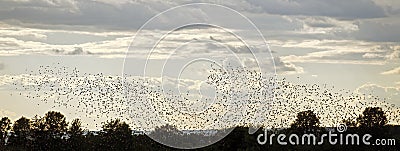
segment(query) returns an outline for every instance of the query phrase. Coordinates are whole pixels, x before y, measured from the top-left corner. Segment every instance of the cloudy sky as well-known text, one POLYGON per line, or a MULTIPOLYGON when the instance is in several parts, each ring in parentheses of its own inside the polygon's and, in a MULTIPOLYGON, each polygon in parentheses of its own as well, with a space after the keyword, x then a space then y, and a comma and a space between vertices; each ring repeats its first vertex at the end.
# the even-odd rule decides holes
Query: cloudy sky
MULTIPOLYGON (((365 93, 370 93, 387 98, 389 102, 400 106, 400 1, 396 0, 268 0, 228 0, 200 1, 182 0, 178 1, 162 0, 122 0, 118 1, 104 0, 1 0, 0 5, 0 73, 1 95, 0 116, 8 116, 15 119, 22 115, 29 116, 36 114, 43 115, 49 108, 45 105, 40 105, 21 96, 11 95, 14 91, 6 87, 11 83, 9 77, 24 74, 31 70, 35 71, 42 65, 53 65, 59 63, 63 66, 77 68, 86 73, 101 73, 120 76, 123 72, 124 57, 130 58, 130 65, 148 59, 148 50, 158 42, 154 55, 149 59, 155 61, 167 58, 173 61, 171 66, 199 57, 204 58, 221 59, 233 52, 239 56, 240 62, 253 61, 245 57, 249 48, 260 54, 256 58, 265 62, 272 58, 269 52, 272 54, 278 76, 295 81, 300 77, 302 83, 330 84, 342 89, 365 93), (169 9, 194 2, 218 4, 227 7, 204 6, 180 7, 166 13, 159 14, 169 9), (178 28, 191 23, 209 23, 216 26, 205 27, 197 26, 180 30, 178 28), (259 32, 242 16, 246 17, 258 28, 259 32), (261 32, 267 44, 260 37, 261 32), (241 39, 246 41, 247 46, 242 43, 241 39), (166 33, 168 36, 159 41, 166 33), (159 16, 149 22, 155 15, 159 16), (231 51, 223 51, 227 47, 231 51)), ((161 63, 149 64, 148 70, 157 74, 160 69, 156 66, 161 63)), ((81 115, 66 115, 70 118, 81 115)), ((265 69, 268 73, 273 70, 265 69)))

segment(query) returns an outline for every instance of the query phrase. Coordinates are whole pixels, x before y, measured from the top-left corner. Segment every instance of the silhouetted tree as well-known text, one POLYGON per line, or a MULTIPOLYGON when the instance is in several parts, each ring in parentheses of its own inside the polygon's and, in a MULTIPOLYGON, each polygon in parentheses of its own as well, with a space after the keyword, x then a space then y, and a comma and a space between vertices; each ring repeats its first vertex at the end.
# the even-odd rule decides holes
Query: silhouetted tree
POLYGON ((23 116, 21 118, 14 122, 13 128, 13 132, 14 130, 15 134, 19 134, 20 135, 28 133, 31 129, 31 123, 30 119, 27 118, 23 116))
POLYGON ((181 131, 180 130, 179 131, 177 127, 172 125, 167 124, 159 127, 157 127, 155 128, 154 132, 158 132, 162 133, 165 132, 174 134, 178 134, 183 135, 181 131))
MULTIPOLYGON (((24 117, 22 117, 13 124, 10 132, 11 123, 9 119, 5 117, 0 120, 0 127, 2 139, 2 143, 0 150, 104 150, 178 150, 173 148, 165 146, 155 141, 146 135, 132 135, 132 131, 128 124, 117 119, 106 122, 102 127, 101 131, 86 132, 82 129, 80 119, 73 119, 69 128, 64 116, 60 113, 50 111, 43 118, 36 116, 30 120, 24 117), (60 136, 66 136, 65 139, 52 135, 55 133, 60 136), (6 139, 7 133, 12 133, 5 144, 6 139)), ((255 135, 248 134, 248 127, 236 127, 234 130, 221 140, 208 147, 196 149, 197 150, 399 150, 398 146, 383 146, 359 145, 361 146, 333 145, 325 144, 316 146, 302 145, 279 145, 275 139, 271 139, 274 145, 261 145, 257 143, 257 138, 258 134, 265 133, 261 130, 257 131, 255 135)), ((367 125, 378 125, 377 128, 367 128, 351 127, 346 131, 341 134, 354 133, 361 134, 365 133, 372 134, 373 138, 395 138, 398 143, 396 136, 400 131, 399 125, 384 126, 387 121, 381 108, 367 108, 357 120, 358 123, 362 121, 367 125)), ((156 128, 150 135, 159 135, 159 139, 171 145, 175 142, 184 141, 189 142, 184 144, 179 144, 180 147, 193 147, 198 142, 210 142, 214 139, 210 139, 208 135, 203 135, 199 133, 186 133, 181 131, 174 126, 170 125, 165 125, 156 128)), ((289 129, 277 129, 269 130, 267 137, 273 134, 292 134, 294 130, 302 133, 316 129, 319 130, 319 118, 310 110, 299 112, 296 119, 289 129)), ((226 129, 221 129, 212 136, 225 136, 226 129)), ((353 123, 355 122, 349 119, 347 121, 353 123)))
POLYGON ((78 119, 74 119, 71 123, 71 127, 70 125, 68 132, 71 136, 77 136, 82 135, 83 131, 81 124, 82 124, 80 119, 76 118, 78 119))
POLYGON ((378 128, 382 127, 388 123, 387 118, 382 108, 378 107, 367 107, 363 112, 357 119, 357 123, 358 123, 360 127, 365 128, 378 128))
POLYGON ((346 119, 341 122, 346 125, 348 127, 357 127, 357 121, 354 120, 349 118, 350 119, 346 119))
POLYGON ((181 142, 183 142, 179 139, 182 139, 183 135, 183 134, 176 126, 167 124, 155 128, 155 130, 149 135, 156 139, 156 141, 165 143, 170 145, 177 146, 182 146, 181 142))
POLYGON ((46 131, 50 133, 54 136, 60 138, 62 134, 66 132, 67 130, 68 122, 67 124, 66 119, 64 115, 59 112, 54 111, 51 111, 47 112, 43 118, 44 118, 45 130, 46 131))
POLYGON ((53 111, 48 111, 43 118, 38 117, 40 116, 36 116, 32 119, 33 121, 32 126, 33 136, 32 134, 33 144, 32 142, 33 146, 32 145, 33 150, 57 150, 64 149, 66 148, 62 145, 66 145, 65 144, 61 137, 65 135, 67 130, 68 124, 64 115, 59 112, 53 111))
POLYGON ((45 126, 44 119, 37 115, 35 115, 32 119, 32 129, 35 131, 43 131, 45 130, 45 126))
POLYGON ((7 117, 3 117, 0 121, 0 148, 6 144, 6 140, 8 133, 8 132, 11 128, 11 122, 9 118, 7 117))
POLYGON ((12 135, 10 141, 13 146, 20 146, 24 148, 26 148, 29 142, 29 138, 31 134, 31 123, 30 119, 26 118, 22 116, 21 118, 14 122, 12 129, 13 129, 14 133, 14 135, 12 135))
POLYGON ((209 150, 259 150, 263 150, 263 146, 259 145, 257 141, 257 138, 258 134, 263 133, 260 129, 255 135, 251 135, 248 133, 249 129, 248 127, 241 127, 241 126, 233 129, 233 131, 231 132, 225 137, 214 145, 207 147, 205 147, 209 150))
POLYGON ((28 147, 31 148, 34 150, 42 150, 46 149, 47 146, 46 141, 45 128, 44 119, 37 115, 35 115, 32 119, 31 128, 32 144, 28 147))
POLYGON ((301 132, 311 132, 317 130, 317 127, 318 129, 320 123, 319 118, 312 110, 306 110, 308 111, 303 111, 298 113, 297 115, 297 119, 291 124, 291 128, 297 130, 301 132))
POLYGON ((100 146, 102 146, 102 149, 109 150, 132 150, 133 148, 132 130, 130 129, 129 125, 124 122, 121 122, 120 119, 117 119, 109 121, 102 126, 102 131, 101 135, 102 139, 100 146))
POLYGON ((84 140, 83 134, 83 130, 81 124, 82 124, 80 119, 76 118, 77 119, 72 120, 71 125, 68 130, 68 132, 67 132, 69 136, 68 141, 68 146, 70 149, 83 150, 84 140))

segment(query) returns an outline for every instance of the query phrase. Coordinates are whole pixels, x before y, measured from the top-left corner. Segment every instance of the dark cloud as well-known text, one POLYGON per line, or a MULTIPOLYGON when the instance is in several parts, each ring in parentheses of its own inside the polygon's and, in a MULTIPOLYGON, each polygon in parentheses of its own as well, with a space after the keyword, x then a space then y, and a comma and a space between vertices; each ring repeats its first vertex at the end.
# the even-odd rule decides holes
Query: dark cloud
MULTIPOLYGON (((23 2, 9 1, 1 2, 0 11, 0 20, 6 21, 15 20, 26 23, 52 25, 94 26, 109 29, 137 29, 153 16, 167 9, 187 2, 174 2, 170 3, 157 1, 142 1, 119 4, 111 1, 107 3, 95 1, 75 1, 71 0, 50 2, 43 0, 31 1, 23 2)), ((299 1, 295 0, 286 1, 278 0, 245 0, 240 3, 236 2, 224 2, 224 4, 235 9, 259 14, 264 12, 272 14, 283 15, 327 16, 347 19, 362 18, 373 18, 385 16, 385 11, 370 0, 339 0, 335 1, 329 0, 303 0, 299 1)), ((201 17, 202 12, 195 9, 185 10, 185 13, 176 14, 168 17, 178 17, 188 19, 201 17)), ((271 28, 282 28, 280 25, 271 28)), ((317 26, 330 26, 328 25, 314 25, 317 26)), ((224 22, 230 21, 228 18, 224 22)), ((258 18, 253 20, 259 21, 258 18)), ((263 25, 269 25, 264 23, 263 25)))
POLYGON ((400 22, 398 22, 398 18, 389 18, 387 19, 381 19, 373 20, 361 21, 357 22, 359 29, 357 32, 353 33, 356 38, 359 39, 368 41, 385 42, 398 42, 400 38, 400 22))
POLYGON ((63 49, 52 49, 51 52, 56 54, 60 54, 64 53, 65 50, 63 49))
POLYGON ((289 0, 285 1, 279 0, 248 0, 248 2, 254 6, 254 10, 257 11, 267 12, 268 13, 282 15, 296 15, 319 16, 326 16, 346 19, 365 18, 375 18, 382 17, 386 16, 384 9, 375 4, 372 0, 334 0, 336 1, 328 0, 289 0))
POLYGON ((75 5, 65 5, 62 10, 59 6, 50 5, 42 2, 29 2, 25 3, 17 2, 2 2, 0 9, 0 20, 18 20, 25 23, 43 24, 60 25, 71 25, 94 26, 112 29, 137 29, 149 18, 156 14, 156 12, 150 8, 152 6, 147 7, 146 4, 136 4, 130 3, 119 7, 109 4, 93 1, 77 1, 75 5))
POLYGON ((67 55, 77 55, 84 54, 83 48, 79 47, 75 47, 73 51, 67 53, 67 55))
POLYGON ((50 52, 54 54, 69 55, 77 55, 92 54, 92 53, 88 51, 84 51, 82 47, 73 47, 75 48, 71 51, 66 51, 63 49, 51 49, 50 52))

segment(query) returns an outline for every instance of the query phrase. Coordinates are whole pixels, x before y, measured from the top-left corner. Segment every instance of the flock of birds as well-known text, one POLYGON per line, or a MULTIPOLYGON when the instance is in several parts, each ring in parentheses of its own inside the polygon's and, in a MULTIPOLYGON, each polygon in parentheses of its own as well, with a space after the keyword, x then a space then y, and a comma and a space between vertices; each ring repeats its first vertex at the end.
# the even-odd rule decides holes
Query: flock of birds
MULTIPOLYGON (((394 105, 389 103, 383 98, 376 97, 372 94, 361 94, 343 89, 339 90, 325 84, 304 84, 290 82, 283 78, 271 77, 265 77, 260 73, 244 69, 232 68, 225 70, 214 68, 209 73, 207 83, 215 87, 215 97, 205 99, 212 102, 204 105, 201 100, 190 100, 187 93, 178 93, 163 88, 159 80, 128 75, 123 76, 81 73, 75 68, 64 67, 58 64, 53 66, 40 66, 38 71, 26 71, 29 73, 14 81, 13 85, 18 93, 32 101, 37 101, 38 105, 51 104, 52 108, 67 108, 77 115, 92 119, 94 123, 98 123, 100 119, 121 118, 135 129, 142 130, 148 130, 165 124, 174 125, 181 129, 216 129, 238 125, 263 126, 274 128, 287 127, 295 120, 297 113, 306 110, 311 110, 318 115, 323 126, 334 126, 345 119, 356 119, 366 107, 375 106, 382 107, 391 123, 400 123, 400 109, 394 105), (201 112, 186 112, 190 108, 202 108, 201 112), (198 105, 193 105, 193 101, 199 103, 198 105)), ((95 125, 98 129, 99 124, 95 125)), ((198 111, 200 109, 191 109, 198 111)))

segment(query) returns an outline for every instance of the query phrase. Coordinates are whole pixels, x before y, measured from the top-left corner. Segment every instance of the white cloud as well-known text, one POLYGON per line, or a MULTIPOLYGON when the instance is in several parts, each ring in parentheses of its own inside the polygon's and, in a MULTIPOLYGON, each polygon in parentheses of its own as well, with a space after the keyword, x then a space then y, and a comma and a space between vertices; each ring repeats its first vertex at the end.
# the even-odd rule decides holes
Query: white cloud
MULTIPOLYGON (((76 1, 72 0, 64 1, 54 1, 42 0, 35 2, 31 0, 24 1, 10 1, 4 2, 4 9, 0 9, 0 20, 12 25, 1 30, 0 34, 4 37, 14 38, 18 40, 27 41, 34 41, 50 44, 53 38, 49 39, 48 34, 54 34, 54 32, 70 32, 62 30, 68 28, 77 30, 84 26, 83 30, 93 30, 97 31, 106 29, 110 30, 121 29, 126 31, 139 28, 148 19, 159 12, 176 5, 189 3, 192 1, 185 1, 179 2, 154 0, 148 1, 128 1, 130 0, 116 1, 99 0, 91 1, 76 1), (59 30, 41 30, 23 27, 14 32, 13 26, 17 21, 22 26, 34 26, 37 28, 50 28, 47 26, 53 26, 59 30), (73 12, 65 13, 60 13, 58 9, 54 9, 54 7, 61 7, 73 12), (38 7, 44 9, 33 9, 38 7), (94 28, 84 27, 89 26, 94 28)), ((262 30, 279 30, 274 36, 284 37, 285 39, 302 38, 306 40, 326 38, 327 39, 336 39, 341 38, 354 39, 352 33, 357 32, 356 36, 364 40, 370 30, 369 25, 379 23, 379 19, 360 20, 350 18, 371 18, 382 16, 380 7, 371 1, 367 0, 354 1, 350 2, 342 0, 338 2, 307 0, 302 2, 292 1, 265 1, 243 0, 241 1, 221 1, 222 4, 232 7, 241 11, 255 21, 262 30), (346 21, 339 18, 347 18, 346 21)), ((200 10, 193 9, 173 17, 179 17, 188 19, 205 17, 200 10)), ((378 39, 384 39, 393 41, 393 35, 400 35, 393 31, 397 28, 384 28, 385 32, 378 39)), ((84 31, 70 31, 75 34, 84 34, 94 36, 103 36, 112 32, 106 34, 84 31)), ((77 47, 81 47, 91 52, 101 51, 104 52, 106 47, 101 48, 97 45, 96 50, 91 50, 92 47, 82 46, 70 46, 70 48, 77 47)), ((102 40, 91 41, 85 45, 90 45, 94 43, 108 43, 102 40)), ((331 49, 333 44, 329 48, 319 45, 317 49, 331 49)), ((59 41, 72 41, 76 43, 74 36, 68 40, 56 40, 59 41)), ((53 47, 48 49, 66 49, 68 48, 53 47)), ((352 45, 351 40, 348 40, 346 46, 352 45)), ((395 20, 389 26, 397 25, 395 20)), ((310 47, 304 46, 294 45, 291 47, 310 47)), ((346 43, 339 42, 338 46, 342 46, 346 43)), ((62 37, 63 33, 55 33, 62 37)), ((391 21, 382 19, 385 23, 391 21)), ((168 22, 168 17, 163 20, 168 22)), ((91 39, 96 39, 99 37, 95 37, 91 39)), ((358 47, 358 44, 352 44, 358 47)), ((367 58, 372 55, 366 55, 367 58)), ((106 39, 111 41, 114 39, 106 39)))
POLYGON ((397 54, 397 50, 399 46, 397 43, 387 43, 371 42, 351 40, 300 40, 298 41, 291 40, 287 41, 273 41, 273 45, 279 47, 297 49, 301 48, 311 50, 313 50, 304 55, 291 55, 283 56, 282 59, 288 62, 302 62, 325 63, 355 64, 372 64, 381 65, 385 64, 392 59, 388 58, 395 58, 397 54))
POLYGON ((46 40, 47 36, 41 32, 37 30, 26 28, 20 28, 4 24, 3 25, 0 21, 0 33, 1 37, 8 37, 20 39, 27 40, 37 41, 46 40))
POLYGON ((275 65, 278 73, 286 75, 287 74, 299 74, 304 73, 304 69, 302 67, 298 66, 297 66, 294 64, 290 62, 288 62, 282 61, 281 57, 276 57, 274 58, 275 60, 275 65))
POLYGON ((400 76, 400 67, 399 67, 392 69, 381 73, 381 74, 386 75, 399 74, 400 76))
MULTIPOLYGON (((17 27, 11 27, 9 28, 4 28, 3 33, 10 33, 0 36, 0 55, 4 56, 8 55, 35 54, 60 55, 83 54, 98 55, 109 58, 111 56, 120 56, 126 53, 133 39, 132 36, 136 34, 132 32, 117 32, 113 31, 97 33, 95 32, 71 31, 61 30, 47 30, 27 28, 17 27), (49 35, 54 35, 54 32, 58 34, 59 40, 63 41, 63 37, 77 37, 91 36, 93 38, 98 40, 72 44, 62 43, 54 43, 50 41, 56 41, 46 36, 49 35), (44 39, 29 39, 27 35, 22 33, 25 29, 38 35, 43 35, 44 39), (75 48, 81 48, 84 50, 78 52, 75 48), (22 35, 17 37, 11 35, 22 35), (108 57, 104 55, 110 55, 108 57)), ((244 44, 235 37, 224 30, 195 28, 191 29, 180 30, 169 34, 159 43, 153 53, 166 54, 172 53, 175 49, 179 48, 178 54, 181 55, 203 54, 212 53, 214 54, 231 53, 225 49, 229 49, 236 53, 250 53, 249 48, 253 50, 254 53, 262 52, 266 52, 266 50, 261 50, 258 46, 250 45, 248 49, 244 44), (203 51, 199 51, 201 47, 203 51)), ((155 43, 168 31, 154 30, 142 30, 142 35, 134 42, 142 44, 134 47, 132 51, 128 52, 138 56, 147 55, 152 48, 146 45, 148 43, 155 43)), ((246 42, 251 41, 253 44, 257 42, 253 39, 245 39, 246 42)), ((0 33, 2 33, 1 28, 0 33)))
POLYGON ((386 58, 389 60, 399 60, 400 58, 400 46, 397 46, 392 49, 393 51, 387 54, 385 57, 386 58))
POLYGON ((368 59, 381 58, 385 57, 383 55, 375 53, 366 53, 361 57, 368 59))
POLYGON ((358 27, 353 20, 341 20, 329 17, 319 16, 284 16, 287 18, 292 22, 296 22, 301 23, 303 27, 294 32, 296 33, 307 34, 340 34, 353 32, 358 30, 358 27))
POLYGON ((400 101, 399 103, 400 97, 400 87, 396 86, 384 86, 377 84, 368 83, 361 86, 356 89, 355 92, 372 96, 378 96, 381 98, 386 98, 386 99, 388 103, 400 105, 400 101))

